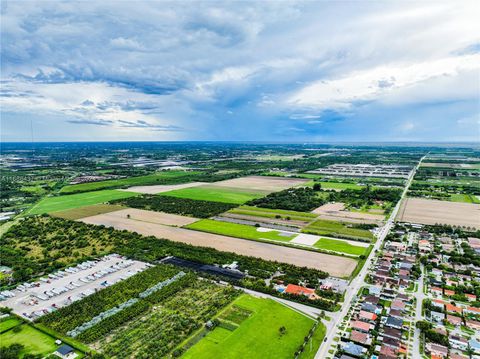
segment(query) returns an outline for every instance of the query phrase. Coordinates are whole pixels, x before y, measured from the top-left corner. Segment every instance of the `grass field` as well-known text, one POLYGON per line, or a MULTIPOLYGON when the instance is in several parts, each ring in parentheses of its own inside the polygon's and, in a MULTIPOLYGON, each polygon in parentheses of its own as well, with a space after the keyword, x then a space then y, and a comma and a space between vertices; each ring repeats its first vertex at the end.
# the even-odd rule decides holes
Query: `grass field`
MULTIPOLYGON (((251 358, 293 358, 295 353, 314 324, 313 320, 292 310, 285 306, 270 299, 261 299, 246 295, 242 295, 234 301, 232 305, 245 309, 251 312, 247 319, 243 318, 235 323, 236 319, 232 318, 234 326, 238 325, 237 329, 231 330, 221 327, 217 327, 191 348, 181 357, 185 359, 212 358, 226 358, 230 359, 251 358), (280 331, 281 326, 285 328, 284 335, 280 331)), ((316 352, 324 336, 325 328, 316 334, 312 343, 312 352, 316 352)), ((303 358, 311 358, 310 355, 303 358)))
POLYGON ((103 190, 99 191, 89 192, 53 197, 47 197, 43 199, 29 210, 27 214, 38 214, 62 211, 85 206, 103 203, 112 200, 130 197, 140 195, 137 193, 114 190, 103 190))
POLYGON ((74 220, 78 219, 92 216, 100 214, 107 213, 119 210, 126 208, 126 207, 120 205, 100 204, 88 206, 70 209, 62 211, 54 212, 51 213, 52 216, 67 219, 74 220))
POLYGON ((268 218, 278 218, 275 216, 281 216, 281 218, 285 219, 288 217, 292 220, 296 220, 310 222, 318 216, 312 213, 293 211, 277 209, 273 209, 263 208, 251 206, 242 206, 228 211, 230 213, 245 215, 261 217, 268 218))
POLYGON ((185 198, 197 200, 202 200, 238 204, 242 204, 250 200, 265 196, 264 192, 243 190, 235 188, 208 186, 200 186, 198 187, 194 187, 171 191, 162 193, 163 196, 171 196, 181 198, 185 198))
POLYGON ((45 356, 53 352, 57 349, 57 345, 55 343, 55 339, 26 324, 22 324, 20 332, 16 333, 12 330, 0 334, 0 340, 1 346, 7 347, 13 344, 20 344, 24 346, 24 348, 21 352, 22 356, 26 354, 40 355, 45 356))
POLYGON ((366 254, 368 251, 368 247, 356 246, 349 243, 345 241, 333 239, 326 238, 322 238, 314 244, 314 247, 319 249, 330 250, 358 256, 366 254))
POLYGON ((197 171, 163 171, 150 175, 118 179, 94 182, 71 185, 67 185, 61 189, 61 193, 66 194, 78 192, 82 192, 91 191, 108 188, 117 188, 131 186, 135 186, 159 184, 163 180, 186 177, 193 174, 200 173, 197 171))
POLYGON ((201 231, 229 236, 254 240, 260 240, 264 239, 277 241, 288 242, 295 237, 293 236, 286 236, 280 235, 280 232, 274 230, 266 232, 259 232, 256 227, 247 225, 204 219, 183 227, 186 228, 201 231))
POLYGON ((461 194, 451 194, 450 197, 450 201, 457 202, 474 203, 479 204, 480 202, 480 201, 475 195, 461 194))
POLYGON ((369 239, 374 239, 373 235, 370 231, 362 229, 353 228, 349 227, 349 224, 344 222, 325 220, 317 220, 309 225, 303 229, 304 232, 309 233, 327 236, 331 236, 340 235, 346 236, 354 238, 369 239))
POLYGON ((0 333, 2 333, 12 328, 18 324, 22 323, 21 322, 20 320, 14 317, 9 317, 1 321, 0 322, 0 333))

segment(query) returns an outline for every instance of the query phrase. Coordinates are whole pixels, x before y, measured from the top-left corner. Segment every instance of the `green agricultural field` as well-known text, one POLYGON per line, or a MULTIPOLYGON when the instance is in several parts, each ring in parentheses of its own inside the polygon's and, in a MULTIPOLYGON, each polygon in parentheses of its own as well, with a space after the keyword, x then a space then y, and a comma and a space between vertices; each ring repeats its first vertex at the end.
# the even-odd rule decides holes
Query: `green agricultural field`
POLYGON ((179 179, 178 183, 183 182, 181 177, 186 177, 200 173, 197 171, 163 171, 150 175, 117 179, 102 181, 70 185, 65 186, 61 189, 61 193, 66 194, 81 192, 93 191, 101 189, 148 185, 162 184, 162 182, 167 181, 170 183, 175 179, 179 179))
POLYGON ((207 219, 204 219, 185 226, 184 228, 228 236, 253 240, 264 240, 264 239, 284 242, 288 242, 295 237, 295 233, 291 236, 281 235, 279 231, 274 230, 266 232, 259 232, 256 227, 247 225, 219 221, 207 219))
POLYGON ((369 231, 364 229, 352 228, 353 224, 343 222, 326 220, 317 220, 304 228, 302 232, 308 233, 326 236, 333 236, 337 235, 363 239, 374 239, 373 234, 369 231))
POLYGON ((22 324, 20 332, 15 333, 12 329, 0 334, 0 342, 2 347, 7 347, 13 344, 20 344, 24 346, 24 348, 21 352, 21 356, 28 354, 45 356, 55 351, 58 347, 55 343, 55 339, 47 335, 27 324, 22 324))
MULTIPOLYGON (((303 342, 305 337, 314 324, 313 320, 285 306, 270 299, 257 298, 244 294, 235 300, 232 305, 239 307, 251 312, 249 316, 238 321, 233 318, 234 322, 227 321, 234 325, 221 325, 217 327, 182 355, 182 359, 223 358, 233 359, 254 358, 292 358, 303 342), (284 331, 279 330, 283 327, 284 331)), ((312 352, 316 352, 324 336, 325 328, 315 335, 312 344, 312 352)), ((220 321, 224 320, 220 314, 220 321)), ((310 355, 303 358, 310 358, 310 355)))
POLYGON ((368 252, 368 247, 356 246, 344 241, 340 240, 326 238, 322 238, 314 244, 315 248, 334 251, 357 256, 364 255, 368 252))
POLYGON ((262 208, 258 207, 250 206, 240 206, 242 207, 235 208, 227 212, 236 214, 254 216, 268 218, 279 218, 276 216, 281 216, 281 219, 287 219, 287 217, 292 220, 304 221, 309 222, 318 217, 316 215, 311 213, 305 212, 293 211, 277 209, 262 208))
POLYGON ((100 214, 107 213, 115 211, 126 208, 126 207, 120 205, 102 204, 95 205, 87 206, 77 208, 69 209, 64 211, 52 212, 51 216, 67 219, 74 220, 100 214))
POLYGON ((2 333, 8 330, 21 323, 22 322, 18 319, 14 317, 9 317, 1 321, 0 322, 0 333, 2 333))
POLYGON ((475 203, 479 205, 480 201, 475 195, 463 194, 451 194, 449 200, 455 202, 475 203))
POLYGON ((219 202, 238 204, 242 204, 250 200, 262 197, 266 194, 258 191, 241 190, 243 189, 209 186, 201 186, 197 187, 191 187, 162 193, 162 196, 171 196, 181 198, 219 202))
POLYGON ((75 208, 102 203, 117 199, 125 198, 140 195, 137 193, 115 190, 101 190, 99 191, 89 192, 67 195, 52 197, 47 197, 43 199, 29 210, 27 214, 38 214, 62 211, 75 208))

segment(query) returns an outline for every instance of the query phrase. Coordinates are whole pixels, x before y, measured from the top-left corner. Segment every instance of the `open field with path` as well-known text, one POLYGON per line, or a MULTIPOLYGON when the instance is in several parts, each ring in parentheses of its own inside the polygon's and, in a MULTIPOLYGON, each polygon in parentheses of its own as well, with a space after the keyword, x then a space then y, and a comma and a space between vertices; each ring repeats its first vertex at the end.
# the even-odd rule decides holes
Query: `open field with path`
POLYGON ((434 200, 418 198, 406 198, 402 204, 396 219, 401 222, 407 222, 431 225, 438 224, 444 224, 471 227, 480 229, 480 204, 465 203, 434 200))
POLYGON ((151 223, 126 217, 122 210, 121 213, 113 212, 85 218, 80 221, 87 223, 99 225, 103 225, 117 229, 133 231, 143 235, 149 235, 198 246, 210 247, 219 250, 276 261, 317 269, 327 272, 334 276, 341 277, 349 277, 357 265, 357 261, 351 258, 342 257, 321 253, 260 242, 253 241, 181 228, 168 226, 156 223, 151 223))
POLYGON ((186 352, 181 358, 187 359, 216 358, 242 359, 247 358, 292 358, 295 352, 302 343, 304 338, 314 324, 313 320, 271 299, 258 298, 247 295, 243 295, 238 298, 220 314, 219 319, 230 324, 227 329, 221 325, 217 327, 186 352), (278 331, 281 327, 285 328, 284 335, 278 331))
POLYGON ((215 186, 233 188, 242 188, 249 189, 255 191, 275 192, 283 190, 292 187, 298 186, 308 182, 308 180, 299 178, 293 178, 261 176, 247 176, 249 177, 244 177, 227 180, 223 181, 215 182, 215 186))
POLYGON ((102 190, 98 191, 51 197, 46 197, 31 208, 28 212, 28 214, 38 214, 54 212, 102 203, 117 199, 126 198, 139 195, 136 193, 114 190, 102 190))
POLYGON ((385 217, 384 215, 368 213, 360 212, 356 212, 345 210, 345 205, 342 203, 329 203, 319 207, 311 212, 318 215, 320 219, 342 221, 354 223, 380 224, 384 221, 385 217))

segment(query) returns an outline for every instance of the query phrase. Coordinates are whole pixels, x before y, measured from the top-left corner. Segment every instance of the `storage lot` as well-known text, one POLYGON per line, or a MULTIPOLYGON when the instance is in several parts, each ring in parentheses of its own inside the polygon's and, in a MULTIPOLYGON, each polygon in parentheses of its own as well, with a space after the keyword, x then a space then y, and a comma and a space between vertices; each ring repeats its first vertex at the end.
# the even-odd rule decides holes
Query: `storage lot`
POLYGON ((443 201, 418 198, 407 198, 403 202, 396 220, 401 222, 405 222, 432 225, 437 224, 444 224, 471 227, 478 229, 480 228, 480 204, 443 201))
POLYGON ((14 313, 28 319, 34 319, 48 313, 56 308, 66 306, 75 301, 81 299, 117 282, 127 278, 147 268, 149 264, 139 261, 129 260, 116 254, 112 254, 101 258, 95 261, 90 261, 82 263, 74 267, 70 267, 65 270, 52 274, 35 283, 21 285, 8 293, 1 292, 12 296, 1 302, 1 306, 6 306, 12 308, 14 313))

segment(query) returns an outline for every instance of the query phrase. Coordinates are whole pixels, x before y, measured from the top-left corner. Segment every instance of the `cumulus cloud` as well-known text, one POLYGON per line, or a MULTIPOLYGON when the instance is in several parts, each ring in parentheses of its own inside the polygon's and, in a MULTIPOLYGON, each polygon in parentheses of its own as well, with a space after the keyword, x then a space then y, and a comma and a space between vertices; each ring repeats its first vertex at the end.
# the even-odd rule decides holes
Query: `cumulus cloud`
MULTIPOLYGON (((353 138, 349 128, 356 128, 358 139, 362 139, 367 128, 383 139, 384 133, 391 133, 392 140, 408 113, 418 122, 427 122, 419 115, 428 104, 428 113, 436 112, 437 119, 467 132, 467 125, 460 125, 445 116, 471 117, 478 108, 478 86, 480 30, 476 15, 479 9, 476 1, 420 3, 289 2, 189 2, 187 6, 180 2, 110 2, 55 1, 29 2, 2 1, 1 113, 23 113, 55 119, 60 129, 63 123, 90 128, 95 125, 109 128, 109 136, 127 136, 129 130, 139 138, 167 132, 185 139, 275 140, 278 135, 300 140, 353 138), (390 132, 373 124, 382 114, 390 132), (440 103, 449 109, 435 110, 434 103, 440 103)), ((107 131, 91 134, 101 139, 107 131)), ((441 136, 433 130, 429 136, 441 136)), ((415 123, 416 128, 429 128, 415 123)))

